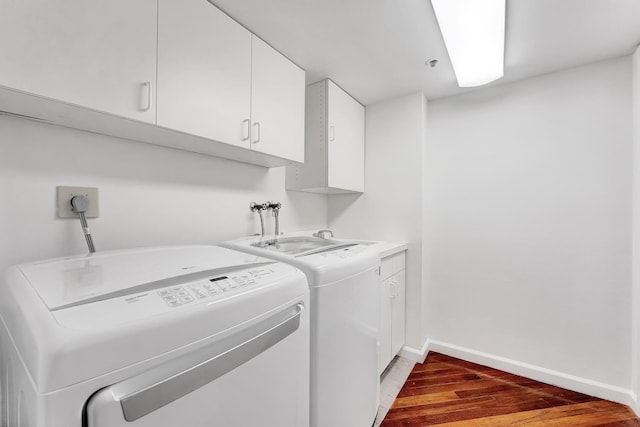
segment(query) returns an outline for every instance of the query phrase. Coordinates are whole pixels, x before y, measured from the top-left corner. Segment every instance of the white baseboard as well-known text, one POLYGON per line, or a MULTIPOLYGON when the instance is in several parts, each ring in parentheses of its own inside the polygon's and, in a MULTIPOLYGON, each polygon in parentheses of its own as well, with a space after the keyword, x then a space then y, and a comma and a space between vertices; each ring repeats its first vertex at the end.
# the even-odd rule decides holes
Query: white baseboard
POLYGON ((630 397, 631 401, 629 404, 630 407, 639 418, 640 416, 640 403, 637 396, 635 392, 631 391, 630 393, 630 397))
POLYGON ((400 356, 416 362, 417 363, 423 363, 429 351, 430 340, 427 340, 424 344, 421 349, 416 349, 412 347, 406 346, 408 345, 403 346, 399 354, 400 356))
POLYGON ((628 405, 638 414, 638 402, 636 396, 631 390, 548 369, 518 361, 466 348, 443 342, 428 340, 428 350, 487 366, 517 375, 585 394, 628 405))

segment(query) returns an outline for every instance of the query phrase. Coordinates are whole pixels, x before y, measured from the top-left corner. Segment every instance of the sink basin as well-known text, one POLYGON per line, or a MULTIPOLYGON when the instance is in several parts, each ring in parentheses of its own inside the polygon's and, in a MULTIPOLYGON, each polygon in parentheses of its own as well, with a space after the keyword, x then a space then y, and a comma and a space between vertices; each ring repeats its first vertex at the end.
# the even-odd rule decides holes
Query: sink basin
POLYGON ((345 242, 340 242, 309 236, 298 236, 294 237, 285 237, 253 243, 252 246, 263 248, 293 255, 298 255, 304 253, 312 252, 335 246, 344 246, 345 242))

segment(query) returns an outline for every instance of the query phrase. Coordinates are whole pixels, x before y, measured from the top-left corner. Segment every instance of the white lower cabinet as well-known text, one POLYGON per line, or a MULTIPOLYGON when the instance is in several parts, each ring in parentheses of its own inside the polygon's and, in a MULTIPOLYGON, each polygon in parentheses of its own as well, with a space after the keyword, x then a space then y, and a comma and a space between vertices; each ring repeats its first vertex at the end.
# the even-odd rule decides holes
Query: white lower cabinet
POLYGON ((395 356, 399 353, 405 342, 405 280, 406 275, 405 262, 406 258, 405 251, 382 259, 381 270, 380 303, 379 346, 378 373, 381 374, 395 356))

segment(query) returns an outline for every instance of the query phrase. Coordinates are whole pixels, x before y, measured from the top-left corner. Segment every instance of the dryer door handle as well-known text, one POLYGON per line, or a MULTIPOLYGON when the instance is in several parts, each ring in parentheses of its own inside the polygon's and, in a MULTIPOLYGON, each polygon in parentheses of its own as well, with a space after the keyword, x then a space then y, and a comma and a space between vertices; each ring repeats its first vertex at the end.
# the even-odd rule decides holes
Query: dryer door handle
POLYGON ((125 421, 134 421, 202 387, 250 360, 287 337, 299 328, 301 314, 305 306, 300 302, 267 318, 259 323, 214 343, 198 351, 148 371, 142 374, 106 388, 96 393, 86 405, 87 416, 91 417, 92 401, 96 402, 93 406, 99 406, 107 400, 119 402, 125 421))

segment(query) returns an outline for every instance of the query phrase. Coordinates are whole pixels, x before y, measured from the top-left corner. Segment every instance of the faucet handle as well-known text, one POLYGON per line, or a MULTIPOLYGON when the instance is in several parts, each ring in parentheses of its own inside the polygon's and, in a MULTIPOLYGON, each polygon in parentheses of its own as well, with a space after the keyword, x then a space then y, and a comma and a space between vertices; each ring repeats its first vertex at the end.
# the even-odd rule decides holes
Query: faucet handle
POLYGON ((268 204, 268 208, 270 208, 274 210, 278 210, 281 209, 282 205, 280 202, 273 201, 269 201, 268 204))
POLYGON ((265 203, 259 204, 255 202, 251 202, 249 207, 252 212, 266 210, 269 208, 269 204, 267 203, 265 203))

